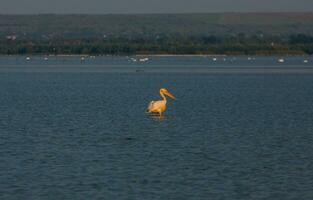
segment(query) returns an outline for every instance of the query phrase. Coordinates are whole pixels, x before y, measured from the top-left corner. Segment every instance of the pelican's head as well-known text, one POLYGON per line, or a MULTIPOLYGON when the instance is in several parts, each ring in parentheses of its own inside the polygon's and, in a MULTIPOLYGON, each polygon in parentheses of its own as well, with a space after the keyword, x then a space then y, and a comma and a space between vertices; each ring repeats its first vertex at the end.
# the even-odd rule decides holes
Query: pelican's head
POLYGON ((168 96, 174 100, 176 100, 175 96, 174 98, 174 95, 171 94, 167 89, 163 88, 160 89, 160 94, 163 94, 168 96))

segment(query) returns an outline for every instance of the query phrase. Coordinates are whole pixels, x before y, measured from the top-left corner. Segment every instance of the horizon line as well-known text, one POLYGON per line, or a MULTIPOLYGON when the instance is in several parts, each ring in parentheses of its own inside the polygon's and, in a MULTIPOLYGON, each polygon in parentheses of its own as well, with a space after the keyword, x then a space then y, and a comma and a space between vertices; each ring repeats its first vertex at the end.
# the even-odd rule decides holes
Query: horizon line
POLYGON ((172 15, 193 14, 313 14, 313 11, 219 11, 215 12, 167 12, 161 13, 161 12, 141 13, 54 13, 50 12, 44 13, 0 13, 0 16, 13 16, 38 15, 172 15))

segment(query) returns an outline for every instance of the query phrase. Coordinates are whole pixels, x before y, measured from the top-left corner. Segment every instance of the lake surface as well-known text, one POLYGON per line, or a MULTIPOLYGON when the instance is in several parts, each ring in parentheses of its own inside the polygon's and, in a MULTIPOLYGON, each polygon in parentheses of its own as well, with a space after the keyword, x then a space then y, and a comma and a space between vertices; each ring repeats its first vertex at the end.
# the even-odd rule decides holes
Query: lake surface
POLYGON ((146 63, 133 62, 123 57, 104 57, 92 59, 49 57, 48 61, 40 57, 34 57, 28 61, 23 57, 0 57, 0 199, 31 199, 35 200, 50 199, 194 199, 313 199, 313 72, 312 59, 307 63, 303 63, 303 57, 293 57, 285 58, 285 63, 277 63, 277 57, 259 57, 249 61, 247 57, 219 57, 216 62, 209 57, 166 57, 152 58, 146 63), (160 87, 166 88, 177 97, 177 101, 168 100, 168 108, 163 118, 146 114, 145 109, 150 101, 160 99, 159 92, 160 87))

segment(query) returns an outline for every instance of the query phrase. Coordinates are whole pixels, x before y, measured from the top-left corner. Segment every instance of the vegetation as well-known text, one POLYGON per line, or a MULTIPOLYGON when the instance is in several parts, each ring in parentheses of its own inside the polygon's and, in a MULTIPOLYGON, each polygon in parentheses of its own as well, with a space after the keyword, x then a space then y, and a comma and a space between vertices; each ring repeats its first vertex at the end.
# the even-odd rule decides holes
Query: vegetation
POLYGON ((256 54, 260 55, 283 54, 313 54, 313 13, 222 13, 218 14, 170 14, 148 15, 24 15, 0 15, 0 54, 90 54, 99 55, 110 54, 114 55, 129 54, 256 54))

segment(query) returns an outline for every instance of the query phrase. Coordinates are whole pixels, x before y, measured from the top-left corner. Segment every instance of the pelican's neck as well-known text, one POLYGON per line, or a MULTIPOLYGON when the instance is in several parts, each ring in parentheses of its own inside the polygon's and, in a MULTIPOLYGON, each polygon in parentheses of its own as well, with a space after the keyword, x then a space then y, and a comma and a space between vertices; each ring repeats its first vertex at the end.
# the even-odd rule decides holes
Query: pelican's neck
POLYGON ((162 94, 164 93, 160 91, 160 95, 162 96, 163 100, 163 101, 167 102, 167 100, 164 94, 162 94))

